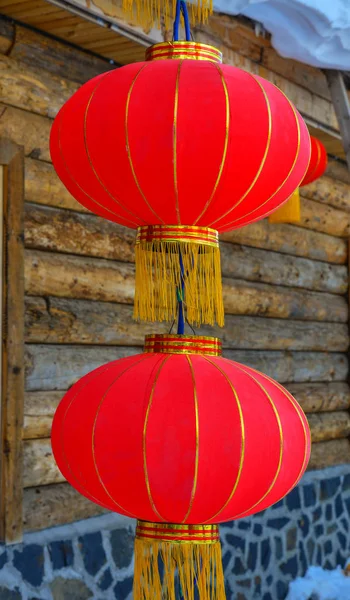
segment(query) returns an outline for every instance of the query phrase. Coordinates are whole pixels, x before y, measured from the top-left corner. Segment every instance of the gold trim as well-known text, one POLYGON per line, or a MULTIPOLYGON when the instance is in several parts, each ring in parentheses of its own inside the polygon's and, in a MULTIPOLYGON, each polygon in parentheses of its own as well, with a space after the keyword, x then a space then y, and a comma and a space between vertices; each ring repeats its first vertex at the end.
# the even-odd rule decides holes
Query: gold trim
POLYGON ((221 68, 217 64, 217 69, 221 78, 222 83, 224 91, 225 99, 225 138, 222 158, 217 178, 212 191, 211 195, 199 216, 194 222, 194 226, 200 220, 207 211, 209 207, 212 202, 215 195, 221 179, 224 167, 226 162, 228 145, 229 140, 230 118, 230 110, 229 97, 228 90, 224 74, 221 68))
POLYGON ((173 129, 173 172, 174 180, 175 202, 176 213, 178 224, 181 224, 181 221, 179 203, 178 183, 177 178, 177 120, 178 114, 179 92, 179 85, 180 73, 182 65, 182 60, 178 66, 176 80, 175 91, 174 106, 173 129))
POLYGON ((191 336, 172 334, 153 334, 145 336, 144 353, 150 353, 173 354, 191 354, 215 356, 221 356, 222 350, 222 342, 218 338, 214 338, 198 336, 191 336))
MULTIPOLYGON (((228 215, 243 202, 248 195, 252 190, 256 183, 265 165, 267 157, 270 147, 271 143, 272 129, 272 118, 270 102, 267 94, 261 83, 252 75, 252 74, 246 73, 250 75, 260 88, 263 94, 266 104, 268 115, 268 132, 267 141, 264 153, 258 170, 253 180, 247 190, 234 206, 231 207, 227 212, 211 223, 209 225, 211 226, 217 222, 220 221, 228 215)), ((225 228, 235 222, 235 220, 227 225, 225 223, 225 228)))
POLYGON ((96 474, 100 483, 107 494, 114 504, 124 512, 131 516, 131 517, 136 518, 136 515, 128 511, 113 498, 109 492, 102 479, 96 462, 95 451, 95 433, 98 417, 104 401, 106 397, 110 390, 114 385, 126 372, 131 370, 132 368, 145 360, 145 357, 143 356, 135 363, 127 367, 120 373, 118 375, 109 386, 102 397, 99 403, 96 413, 93 426, 92 433, 92 448, 93 462, 96 474))
POLYGON ((275 484, 280 473, 281 468, 283 459, 284 440, 282 427, 280 418, 278 412, 274 403, 270 395, 261 383, 252 375, 239 365, 236 362, 236 367, 243 372, 258 385, 265 395, 269 401, 274 413, 276 418, 280 436, 280 451, 279 460, 276 472, 273 480, 268 489, 262 497, 252 506, 234 517, 236 519, 245 514, 253 510, 262 502, 263 502, 272 490, 275 484))
POLYGON ((197 487, 198 476, 199 458, 199 419, 198 400, 196 384, 195 376, 193 366, 190 357, 186 354, 186 358, 188 362, 190 369, 193 387, 194 404, 195 412, 195 433, 196 437, 195 450, 195 466, 193 483, 190 501, 188 510, 182 522, 183 524, 187 521, 192 510, 197 487))
POLYGON ((162 360, 154 378, 148 402, 145 418, 143 430, 143 461, 145 480, 147 491, 148 497, 153 511, 157 517, 163 521, 166 521, 160 514, 157 509, 154 502, 151 491, 149 478, 148 474, 146 444, 146 439, 149 416, 152 405, 155 390, 161 371, 163 367, 170 357, 169 355, 162 360))
POLYGON ((136 539, 157 541, 162 542, 189 544, 211 544, 219 542, 219 529, 217 524, 207 525, 177 524, 145 522, 138 519, 136 529, 136 539))
POLYGON ((235 483, 231 492, 228 498, 222 507, 211 517, 204 522, 206 523, 212 520, 217 518, 225 509, 228 505, 232 499, 236 491, 240 481, 244 463, 245 453, 245 427, 243 413, 239 397, 231 381, 225 371, 218 365, 214 362, 207 358, 205 360, 211 364, 223 375, 230 387, 234 397, 239 414, 241 429, 241 453, 239 467, 235 483))
POLYGON ((129 162, 129 164, 135 184, 141 196, 149 209, 159 221, 164 222, 152 207, 148 201, 139 183, 135 170, 131 156, 131 153, 129 141, 128 127, 129 109, 130 101, 132 92, 135 84, 139 76, 143 70, 146 66, 146 64, 143 64, 135 76, 130 87, 127 98, 125 110, 125 134, 126 150, 129 162))
POLYGON ((221 51, 214 47, 209 45, 190 41, 175 41, 171 42, 162 42, 149 47, 146 51, 146 61, 170 59, 201 60, 201 61, 205 60, 217 63, 222 63, 222 55, 221 51))
POLYGON ((93 98, 98 88, 108 75, 112 75, 113 71, 108 73, 100 79, 94 88, 89 99, 85 109, 83 130, 84 132, 84 144, 87 157, 90 166, 97 180, 103 189, 111 199, 115 202, 124 210, 132 216, 141 221, 145 222, 144 220, 139 218, 135 213, 124 206, 122 202, 113 196, 101 179, 96 170, 91 159, 87 141, 87 122, 88 112, 93 98))
POLYGON ((151 225, 149 226, 138 226, 135 244, 139 244, 156 242, 179 243, 177 242, 191 243, 218 248, 219 246, 219 242, 218 231, 213 229, 199 226, 189 225, 156 225, 158 226, 151 225))

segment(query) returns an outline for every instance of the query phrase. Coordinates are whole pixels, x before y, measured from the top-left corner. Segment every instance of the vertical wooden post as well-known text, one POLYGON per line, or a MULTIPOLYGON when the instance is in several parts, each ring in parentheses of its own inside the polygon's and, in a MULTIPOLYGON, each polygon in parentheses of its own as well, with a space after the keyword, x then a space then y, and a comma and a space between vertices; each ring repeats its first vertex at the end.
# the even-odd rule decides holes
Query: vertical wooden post
POLYGON ((24 157, 22 148, 7 140, 0 140, 1 189, 2 201, 0 233, 1 237, 1 250, 0 254, 1 268, 1 282, 2 324, 1 328, 2 346, 1 369, 1 426, 0 465, 1 469, 0 490, 0 539, 8 543, 13 543, 21 540, 23 524, 22 509, 23 499, 22 448, 23 412, 24 396, 24 222, 24 157))
POLYGON ((330 70, 324 70, 326 75, 333 103, 337 117, 342 138, 344 149, 349 170, 350 170, 350 103, 345 84, 343 75, 340 71, 330 70))

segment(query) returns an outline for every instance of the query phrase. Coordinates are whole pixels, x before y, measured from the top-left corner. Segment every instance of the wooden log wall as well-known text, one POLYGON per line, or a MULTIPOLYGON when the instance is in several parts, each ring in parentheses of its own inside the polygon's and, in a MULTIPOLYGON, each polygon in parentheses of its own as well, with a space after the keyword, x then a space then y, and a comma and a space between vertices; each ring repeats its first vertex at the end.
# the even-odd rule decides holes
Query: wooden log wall
MULTIPOLYGON (((77 51, 68 55, 66 47, 31 32, 30 43, 19 25, 10 47, 6 43, 6 29, 0 18, 0 86, 2 103, 0 107, 0 135, 23 145, 25 154, 25 349, 26 385, 24 408, 23 450, 24 526, 28 531, 98 514, 100 509, 75 493, 58 472, 52 456, 49 440, 52 417, 62 394, 84 373, 110 360, 139 352, 146 332, 166 332, 166 325, 135 324, 132 319, 134 284, 134 232, 98 218, 82 208, 61 185, 50 162, 48 139, 52 120, 60 107, 85 79, 106 70, 106 62, 77 51)), ((314 442, 310 468, 320 468, 350 461, 350 391, 348 383, 348 239, 350 232, 350 178, 344 166, 331 162, 327 175, 302 191, 302 219, 300 225, 272 225, 265 220, 222 236, 221 244, 226 322, 224 331, 203 327, 203 333, 222 336, 226 356, 252 366, 280 381, 293 393, 308 415, 314 442)), ((323 88, 317 87, 308 91, 311 108, 325 125, 336 126, 329 99, 323 88)), ((270 79, 289 81, 290 73, 280 74, 281 62, 272 50, 267 57, 265 67, 270 79)), ((296 82, 297 70, 294 64, 291 100, 305 102, 305 82, 296 82)), ((226 56, 230 62, 239 62, 232 54, 232 40, 227 42, 226 56)), ((248 58, 240 58, 244 66, 252 69, 248 58)))

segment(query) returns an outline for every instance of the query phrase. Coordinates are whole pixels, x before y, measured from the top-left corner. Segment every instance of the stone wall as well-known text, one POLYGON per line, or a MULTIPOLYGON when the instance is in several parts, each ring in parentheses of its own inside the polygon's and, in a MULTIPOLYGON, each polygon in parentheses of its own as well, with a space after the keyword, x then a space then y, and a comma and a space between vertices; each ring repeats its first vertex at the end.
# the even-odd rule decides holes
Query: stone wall
MULTIPOLYGON (((248 519, 227 523, 221 526, 223 561, 227 586, 227 600, 284 600, 287 594, 289 582, 296 577, 304 574, 309 565, 320 565, 327 569, 343 566, 350 555, 350 465, 306 473, 301 484, 282 501, 270 508, 248 519)), ((72 524, 26 535, 23 544, 0 548, 0 600, 89 600, 126 600, 131 598, 133 567, 133 522, 118 515, 108 514, 72 524)))

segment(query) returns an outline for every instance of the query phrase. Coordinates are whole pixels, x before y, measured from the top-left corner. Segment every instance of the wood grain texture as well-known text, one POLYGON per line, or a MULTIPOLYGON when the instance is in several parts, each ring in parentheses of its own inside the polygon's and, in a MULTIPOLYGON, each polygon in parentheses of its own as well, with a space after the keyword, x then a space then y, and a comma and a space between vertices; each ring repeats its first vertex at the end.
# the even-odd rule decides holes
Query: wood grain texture
MULTIPOLYGON (((26 341, 32 343, 94 344, 109 345, 142 345, 146 334, 151 331, 165 333, 170 326, 162 323, 153 325, 134 322, 132 318, 132 306, 102 302, 80 301, 57 298, 47 299, 26 297, 26 341)), ((347 351, 349 344, 348 324, 319 323, 267 318, 256 318, 248 316, 240 316, 226 315, 224 329, 203 326, 197 332, 208 336, 213 335, 221 338, 225 348, 246 349, 330 351, 347 351)))
POLYGON ((43 529, 43 524, 47 527, 52 527, 69 523, 108 512, 101 507, 93 503, 77 492, 67 483, 60 483, 42 487, 35 487, 24 490, 24 511, 23 524, 25 531, 33 531, 43 529))
POLYGON ((326 233, 330 235, 348 238, 350 235, 350 213, 343 210, 339 210, 328 205, 301 197, 301 218, 299 226, 316 231, 326 233))
MULTIPOLYGON (((79 48, 70 46, 59 41, 23 27, 18 24, 11 24, 14 30, 8 32, 7 36, 14 35, 14 41, 9 56, 25 65, 47 71, 57 76, 82 84, 98 74, 110 70, 112 67, 108 60, 103 59, 81 50, 79 48)), ((7 22, 0 18, 0 40, 7 37, 4 29, 7 22)), ((9 47, 4 43, 0 43, 0 52, 4 54, 8 53, 9 47)))
MULTIPOLYGON (((61 210, 27 202, 25 209, 25 227, 26 245, 31 248, 121 260, 134 261, 134 231, 91 214, 80 214, 81 206, 72 198, 59 181, 51 165, 36 160, 26 159, 26 199, 73 210, 61 210)), ((347 245, 346 240, 290 225, 274 225, 264 220, 240 229, 220 235, 223 241, 239 244, 332 263, 344 264, 347 259, 347 245)))
MULTIPOLYGON (((142 352, 142 347, 120 346, 116 347, 75 345, 63 347, 55 344, 27 344, 25 353, 26 365, 26 391, 58 390, 67 389, 86 373, 108 362, 127 356, 142 352)), ((226 349, 223 354, 228 358, 252 367, 283 383, 290 382, 321 382, 344 381, 348 373, 348 356, 342 353, 312 352, 294 352, 254 350, 232 350, 226 349)))
POLYGON ((350 408, 350 388, 348 382, 334 382, 332 383, 302 383, 288 384, 287 387, 290 392, 296 399, 306 413, 315 413, 342 410, 346 410, 350 408))
POLYGON ((338 180, 350 185, 350 172, 345 161, 340 161, 333 158, 328 157, 328 167, 327 165, 326 175, 330 177, 335 180, 338 180))
POLYGON ((24 402, 24 416, 23 439, 48 438, 50 435, 53 416, 60 401, 63 397, 66 391, 60 391, 26 392, 24 402))
POLYGON ((311 432, 312 442, 316 443, 333 439, 348 438, 350 434, 350 415, 349 411, 339 411, 335 412, 308 414, 308 420, 311 432))
POLYGON ((3 320, 2 341, 2 357, 1 432, 1 496, 0 533, 1 539, 9 543, 20 541, 22 537, 22 503, 23 499, 22 480, 23 465, 22 460, 22 438, 24 387, 24 239, 23 231, 24 199, 24 161, 23 150, 9 141, 0 139, 0 162, 5 171, 5 181, 0 181, 3 191, 2 208, 1 213, 3 236, 3 255, 1 267, 2 283, 2 316, 3 320))
POLYGON ((300 188, 301 195, 306 198, 329 205, 335 208, 348 213, 350 212, 350 185, 327 176, 323 176, 306 186, 300 188))
POLYGON ((11 46, 13 46, 14 39, 15 35, 15 29, 13 24, 5 20, 0 17, 0 54, 7 54, 11 50, 11 46))
MULTIPOLYGON (((134 264, 125 263, 109 260, 45 252, 34 250, 25 250, 25 286, 28 295, 39 295, 86 299, 127 303, 132 303, 134 295, 134 264)), ((346 293, 348 277, 346 267, 291 257, 256 249, 228 244, 222 247, 222 270, 224 277, 224 285, 229 284, 232 278, 307 289, 342 294, 346 293)))
POLYGON ((50 73, 41 68, 37 68, 33 65, 29 66, 22 62, 0 54, 0 91, 1 99, 4 104, 8 105, 47 117, 54 118, 62 106, 73 94, 79 88, 78 84, 69 80, 50 73))
POLYGON ((321 469, 341 464, 345 464, 349 463, 350 457, 350 440, 346 439, 339 439, 316 443, 312 444, 310 461, 308 466, 308 470, 317 469, 321 469))
POLYGON ((25 156, 40 159, 46 161, 50 161, 49 142, 49 138, 52 121, 48 118, 20 109, 10 107, 0 103, 0 137, 8 138, 15 143, 24 146, 25 156))

